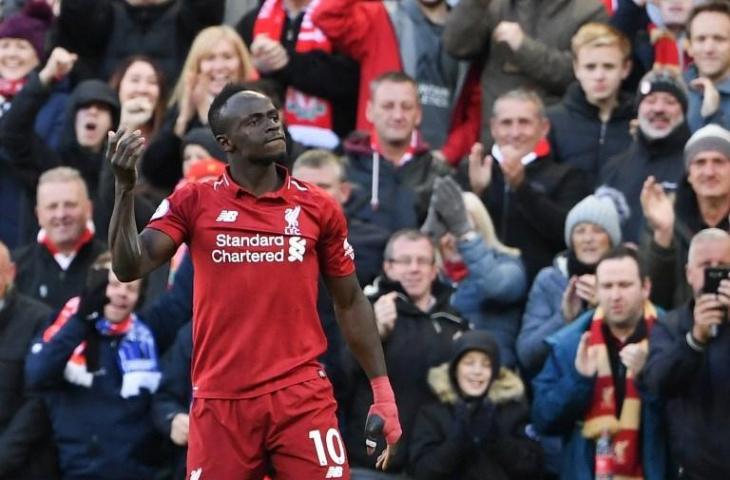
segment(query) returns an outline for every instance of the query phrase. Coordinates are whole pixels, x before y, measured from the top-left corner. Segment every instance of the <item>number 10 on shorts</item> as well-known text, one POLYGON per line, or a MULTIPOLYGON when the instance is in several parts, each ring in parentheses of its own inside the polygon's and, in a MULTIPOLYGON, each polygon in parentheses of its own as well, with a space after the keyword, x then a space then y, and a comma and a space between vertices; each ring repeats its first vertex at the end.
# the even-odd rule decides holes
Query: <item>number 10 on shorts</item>
MULTIPOLYGON (((313 441, 318 461, 321 466, 325 466, 329 465, 328 456, 335 465, 344 465, 346 458, 344 446, 340 434, 338 430, 334 428, 329 428, 326 433, 323 444, 322 433, 318 430, 310 430, 308 436, 313 441)), ((341 476, 341 467, 330 467, 327 478, 336 478, 341 476), (333 469, 338 469, 340 474, 336 475, 337 472, 333 469)))

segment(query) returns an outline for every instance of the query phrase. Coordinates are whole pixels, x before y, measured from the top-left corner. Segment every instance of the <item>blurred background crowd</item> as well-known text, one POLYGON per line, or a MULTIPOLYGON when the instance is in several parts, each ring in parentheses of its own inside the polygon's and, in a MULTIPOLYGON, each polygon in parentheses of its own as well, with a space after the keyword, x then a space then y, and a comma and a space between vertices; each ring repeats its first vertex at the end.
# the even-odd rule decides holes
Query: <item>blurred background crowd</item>
POLYGON ((226 157, 206 124, 210 103, 228 82, 269 95, 285 121, 288 149, 285 165, 296 178, 318 185, 337 200, 347 217, 360 283, 371 300, 403 429, 403 439, 390 471, 379 472, 365 452, 362 428, 372 399, 367 379, 340 337, 326 288, 320 288, 319 313, 329 346, 320 358, 333 384, 353 479, 670 479, 725 480, 730 478, 730 278, 730 59, 730 2, 723 0, 208 0, 1 0, 0 9, 0 480, 184 479, 188 429, 194 265, 183 246, 171 262, 144 279, 126 284, 97 267, 110 264, 105 244, 114 200, 114 178, 104 156, 109 130, 140 129, 146 141, 135 198, 137 224, 141 230, 165 196, 189 183, 215 180, 226 169, 226 157))

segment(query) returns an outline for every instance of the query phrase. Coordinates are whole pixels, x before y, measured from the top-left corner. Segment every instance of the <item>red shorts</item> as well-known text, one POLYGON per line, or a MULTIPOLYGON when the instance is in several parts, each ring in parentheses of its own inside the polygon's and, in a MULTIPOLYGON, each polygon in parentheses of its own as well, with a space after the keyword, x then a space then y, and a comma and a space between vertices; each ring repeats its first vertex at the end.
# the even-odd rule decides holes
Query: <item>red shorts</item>
POLYGON ((253 398, 230 400, 195 398, 191 405, 187 468, 189 480, 261 480, 270 467, 273 471, 273 478, 285 480, 320 479, 350 479, 350 474, 343 441, 338 428, 335 403, 331 385, 327 378, 317 378, 253 398))

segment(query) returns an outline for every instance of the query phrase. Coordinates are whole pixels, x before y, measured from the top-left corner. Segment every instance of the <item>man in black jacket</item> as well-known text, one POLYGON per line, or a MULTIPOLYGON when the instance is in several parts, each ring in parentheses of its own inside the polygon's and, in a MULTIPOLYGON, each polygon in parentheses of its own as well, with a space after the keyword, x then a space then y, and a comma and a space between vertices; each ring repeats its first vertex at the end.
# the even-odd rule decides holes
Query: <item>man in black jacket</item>
POLYGON ((13 252, 13 258, 18 268, 16 283, 18 291, 45 303, 53 308, 60 309, 68 299, 79 294, 83 288, 88 270, 96 258, 104 249, 104 243, 97 239, 89 223, 92 208, 85 182, 78 171, 68 167, 57 167, 42 174, 38 182, 36 211, 41 228, 36 241, 21 247, 13 252))
MULTIPOLYGON (((373 304, 376 323, 383 347, 387 367, 394 391, 398 397, 398 410, 403 432, 399 447, 387 473, 374 472, 374 459, 367 457, 362 445, 364 440, 361 426, 367 416, 371 398, 367 378, 348 350, 342 357, 348 390, 340 407, 345 416, 343 432, 352 469, 352 478, 383 479, 398 478, 398 473, 406 467, 410 432, 419 408, 432 398, 426 375, 430 367, 447 359, 451 349, 452 339, 456 333, 467 329, 467 325, 449 305, 452 289, 437 280, 438 268, 435 263, 435 250, 428 236, 416 230, 401 230, 391 236, 385 249, 383 267, 384 275, 364 290, 373 304)), ((378 451, 385 445, 379 442, 378 451)))
POLYGON ((606 184, 619 190, 624 194, 631 213, 630 217, 623 227, 623 240, 638 243, 641 231, 644 227, 644 220, 641 214, 640 194, 644 181, 651 175, 666 188, 674 192, 685 171, 683 148, 690 135, 685 116, 687 108, 687 95, 685 86, 672 70, 662 69, 649 72, 641 80, 637 94, 638 114, 638 129, 635 139, 625 151, 614 157, 603 166, 599 178, 600 183, 606 184))
POLYGON ((490 154, 485 157, 482 144, 475 144, 468 159, 469 181, 472 191, 481 197, 491 215, 499 238, 503 243, 520 249, 530 282, 541 268, 551 265, 554 256, 565 248, 563 227, 568 211, 579 201, 590 193, 584 173, 569 165, 556 162, 545 137, 550 129, 550 122, 546 117, 542 101, 535 92, 519 89, 506 93, 498 98, 494 106, 490 126, 495 143, 490 154))
POLYGON ((631 70, 631 44, 623 34, 608 25, 599 23, 587 23, 572 37, 573 68, 577 81, 569 86, 561 102, 549 108, 546 113, 551 125, 548 139, 557 160, 581 169, 588 175, 592 186, 596 181, 601 168, 610 158, 626 149, 631 142, 630 128, 629 124, 634 116, 633 96, 621 90, 622 81, 626 78, 631 70))
POLYGON ((0 480, 51 480, 57 477, 55 456, 52 445, 48 440, 50 431, 42 400, 29 392, 24 392, 23 376, 26 352, 32 339, 50 318, 51 310, 45 305, 17 292, 14 288, 15 266, 11 261, 7 248, 0 241, 0 480))
POLYGON ((730 444, 727 440, 730 429, 730 417, 727 413, 727 407, 730 402, 730 331, 727 318, 730 305, 730 279, 722 279, 718 289, 711 293, 705 293, 705 268, 730 264, 730 235, 724 230, 712 228, 703 230, 693 237, 688 256, 686 275, 694 293, 694 299, 670 313, 656 324, 651 335, 649 356, 641 379, 651 392, 666 398, 671 444, 674 456, 687 480, 730 478, 730 444))

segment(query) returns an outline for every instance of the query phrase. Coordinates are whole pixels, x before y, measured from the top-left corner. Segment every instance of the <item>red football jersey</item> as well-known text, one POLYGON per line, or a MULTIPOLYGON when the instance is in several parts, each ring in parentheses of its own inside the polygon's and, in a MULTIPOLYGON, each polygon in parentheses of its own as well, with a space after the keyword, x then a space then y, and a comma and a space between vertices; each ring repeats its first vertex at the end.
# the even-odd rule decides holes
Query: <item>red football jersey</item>
POLYGON ((256 197, 232 181, 228 170, 215 182, 191 184, 175 192, 161 203, 147 226, 169 235, 178 245, 185 241, 190 248, 194 269, 192 382, 194 396, 202 398, 247 398, 263 394, 316 377, 320 368, 315 359, 327 348, 316 307, 319 272, 329 276, 345 276, 354 272, 354 252, 347 240, 347 223, 340 207, 327 193, 317 187, 292 178, 282 167, 279 172, 285 179, 279 190, 256 197))

